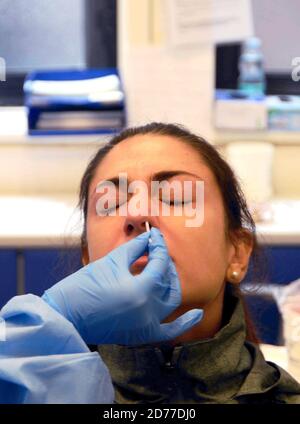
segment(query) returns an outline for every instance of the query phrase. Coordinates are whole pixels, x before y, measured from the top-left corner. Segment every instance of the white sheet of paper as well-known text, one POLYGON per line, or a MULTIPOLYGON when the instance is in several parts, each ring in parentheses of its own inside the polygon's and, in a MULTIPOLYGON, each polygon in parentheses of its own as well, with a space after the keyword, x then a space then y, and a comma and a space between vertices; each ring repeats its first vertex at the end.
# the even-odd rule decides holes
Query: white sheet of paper
POLYGON ((252 9, 250 0, 166 0, 165 5, 165 15, 168 31, 168 37, 170 45, 179 47, 180 46, 194 45, 198 46, 202 44, 239 41, 253 35, 253 28, 252 9))

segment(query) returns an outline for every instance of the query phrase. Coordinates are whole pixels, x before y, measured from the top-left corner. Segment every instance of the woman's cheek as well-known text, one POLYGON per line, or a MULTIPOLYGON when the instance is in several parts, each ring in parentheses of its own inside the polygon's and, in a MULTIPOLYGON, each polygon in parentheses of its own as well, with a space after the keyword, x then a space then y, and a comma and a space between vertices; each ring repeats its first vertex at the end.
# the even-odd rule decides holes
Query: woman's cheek
POLYGON ((104 231, 104 226, 101 222, 94 220, 90 220, 95 222, 89 222, 87 229, 87 238, 89 255, 90 261, 94 261, 106 255, 112 249, 111 245, 113 240, 111 236, 107 237, 106 234, 112 234, 106 227, 104 231))
MULTIPOLYGON (((182 304, 196 304, 203 305, 213 300, 218 294, 224 281, 224 266, 216 257, 214 262, 211 259, 204 249, 195 248, 191 249, 191 246, 181 246, 178 255, 174 254, 174 260, 182 290, 182 304)), ((201 246, 200 242, 198 245, 201 246)))

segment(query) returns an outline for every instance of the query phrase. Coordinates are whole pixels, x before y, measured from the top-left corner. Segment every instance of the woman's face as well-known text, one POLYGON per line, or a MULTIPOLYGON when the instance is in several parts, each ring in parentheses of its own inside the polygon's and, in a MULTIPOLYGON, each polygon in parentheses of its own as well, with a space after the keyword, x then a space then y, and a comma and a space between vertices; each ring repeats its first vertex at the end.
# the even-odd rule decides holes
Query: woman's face
MULTIPOLYGON (((89 261, 93 261, 106 255, 113 249, 135 237, 145 231, 145 221, 149 221, 150 225, 159 228, 163 235, 170 255, 174 262, 180 279, 182 290, 182 305, 188 307, 206 307, 222 297, 227 269, 234 254, 234 248, 226 238, 225 217, 221 194, 213 174, 195 150, 174 137, 149 134, 135 136, 124 141, 114 147, 103 160, 97 169, 89 188, 89 197, 87 219, 87 237, 88 249, 85 255, 89 261), (204 181, 204 220, 202 225, 198 227, 186 227, 186 216, 173 216, 171 207, 171 216, 152 216, 148 214, 136 216, 131 215, 123 216, 98 216, 96 209, 96 203, 101 195, 95 191, 98 183, 118 176, 120 172, 127 173, 129 183, 134 180, 143 180, 149 187, 149 197, 151 179, 154 173, 179 170, 181 173, 169 179, 170 183, 175 180, 181 184, 185 181, 192 181, 195 186, 197 180, 204 181)), ((135 264, 130 268, 133 274, 140 273, 146 264, 135 264)))

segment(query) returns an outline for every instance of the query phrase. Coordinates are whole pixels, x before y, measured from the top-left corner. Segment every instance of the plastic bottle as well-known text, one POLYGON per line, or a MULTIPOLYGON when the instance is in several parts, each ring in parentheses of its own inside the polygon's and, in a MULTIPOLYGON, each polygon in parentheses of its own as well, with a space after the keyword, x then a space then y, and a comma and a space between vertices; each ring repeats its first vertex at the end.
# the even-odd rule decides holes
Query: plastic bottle
POLYGON ((263 55, 261 49, 261 43, 260 39, 255 37, 251 37, 246 40, 243 44, 242 51, 239 61, 239 71, 238 88, 242 91, 248 94, 260 95, 264 94, 266 85, 265 80, 265 74, 263 64, 263 55))

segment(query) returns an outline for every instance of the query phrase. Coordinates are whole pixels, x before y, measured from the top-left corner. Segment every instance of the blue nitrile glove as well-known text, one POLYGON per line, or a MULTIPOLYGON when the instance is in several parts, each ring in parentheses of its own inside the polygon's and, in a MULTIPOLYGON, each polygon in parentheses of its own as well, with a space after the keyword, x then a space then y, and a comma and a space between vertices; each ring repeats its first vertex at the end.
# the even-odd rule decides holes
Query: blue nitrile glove
POLYGON ((86 343, 91 344, 128 344, 132 345, 163 341, 176 338, 201 320, 203 314, 202 310, 190 310, 172 322, 161 324, 161 321, 171 314, 181 303, 181 287, 174 264, 169 255, 162 236, 159 230, 153 227, 150 233, 146 232, 113 250, 104 257, 84 267, 47 290, 41 298, 72 322, 86 343), (149 244, 148 263, 142 272, 138 275, 133 276, 129 269, 132 263, 146 252, 150 234, 153 242, 149 244))

